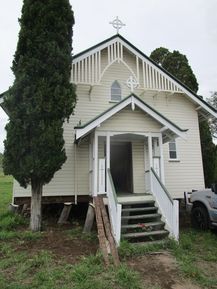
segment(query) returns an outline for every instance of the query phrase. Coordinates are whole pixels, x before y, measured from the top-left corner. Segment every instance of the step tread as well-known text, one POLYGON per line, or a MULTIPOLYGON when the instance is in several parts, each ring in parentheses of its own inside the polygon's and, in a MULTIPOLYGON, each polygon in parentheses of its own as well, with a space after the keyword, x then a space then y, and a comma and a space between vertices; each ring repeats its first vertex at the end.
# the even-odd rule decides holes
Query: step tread
POLYGON ((144 232, 130 233, 122 234, 122 237, 125 238, 131 238, 144 237, 148 236, 161 235, 168 235, 169 232, 165 230, 159 230, 157 231, 144 232))
POLYGON ((121 218, 122 220, 127 219, 137 219, 150 218, 161 217, 161 214, 157 213, 153 213, 155 214, 146 214, 140 215, 126 216, 122 216, 121 218))
POLYGON ((148 226, 146 227, 153 226, 164 225, 166 224, 162 221, 157 221, 159 222, 150 222, 135 224, 122 225, 121 228, 122 229, 138 228, 143 227, 140 225, 148 226))
POLYGON ((140 207, 136 208, 126 208, 122 209, 122 212, 130 212, 145 211, 149 211, 156 210, 159 208, 155 207, 140 207))
POLYGON ((123 200, 121 201, 121 200, 117 202, 120 203, 124 206, 127 205, 142 204, 151 204, 153 203, 154 205, 155 201, 153 200, 146 200, 136 201, 130 200, 132 201, 125 201, 123 200))

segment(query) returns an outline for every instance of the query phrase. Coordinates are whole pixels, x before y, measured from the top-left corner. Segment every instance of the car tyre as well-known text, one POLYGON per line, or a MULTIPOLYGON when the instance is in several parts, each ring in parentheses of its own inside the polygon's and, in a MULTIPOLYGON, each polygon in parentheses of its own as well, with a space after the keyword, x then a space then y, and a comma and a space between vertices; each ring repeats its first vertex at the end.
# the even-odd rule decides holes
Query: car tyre
POLYGON ((191 213, 191 223, 193 228, 197 229, 204 230, 204 231, 209 229, 209 218, 208 213, 205 207, 199 206, 195 207, 193 207, 191 213))

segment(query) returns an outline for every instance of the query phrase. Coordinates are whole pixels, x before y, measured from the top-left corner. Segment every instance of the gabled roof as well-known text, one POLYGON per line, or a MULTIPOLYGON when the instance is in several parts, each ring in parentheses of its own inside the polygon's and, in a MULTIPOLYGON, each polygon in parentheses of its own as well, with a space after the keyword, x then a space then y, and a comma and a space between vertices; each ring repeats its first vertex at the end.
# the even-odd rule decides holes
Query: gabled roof
POLYGON ((186 138, 186 133, 187 129, 182 129, 163 115, 156 110, 152 107, 143 101, 134 94, 131 94, 120 102, 100 114, 95 118, 83 125, 78 126, 74 127, 76 132, 75 137, 76 141, 82 137, 83 137, 88 134, 94 129, 102 123, 126 107, 131 104, 133 109, 134 105, 135 106, 139 107, 142 111, 146 113, 153 118, 162 125, 162 130, 161 128, 162 134, 166 136, 170 135, 171 138, 179 136, 183 138, 186 138))
POLYGON ((201 115, 208 117, 217 117, 217 110, 210 105, 199 96, 195 93, 189 88, 163 68, 156 63, 126 39, 122 36, 119 34, 115 34, 115 35, 85 50, 84 51, 73 56, 73 61, 76 62, 85 58, 94 53, 96 53, 105 48, 110 44, 111 44, 115 41, 117 41, 124 45, 124 46, 134 54, 142 59, 148 63, 153 67, 155 67, 156 71, 160 73, 167 79, 171 80, 176 87, 175 91, 178 92, 182 92, 186 94, 193 102, 198 104, 198 111, 200 112, 201 110, 201 115))

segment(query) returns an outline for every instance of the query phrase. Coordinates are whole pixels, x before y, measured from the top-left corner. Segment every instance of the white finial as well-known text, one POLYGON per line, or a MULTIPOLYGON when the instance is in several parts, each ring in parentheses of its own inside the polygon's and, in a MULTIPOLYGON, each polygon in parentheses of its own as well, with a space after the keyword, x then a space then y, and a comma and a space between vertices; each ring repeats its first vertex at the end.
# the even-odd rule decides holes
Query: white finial
POLYGON ((111 22, 109 22, 110 25, 111 23, 113 27, 117 30, 117 34, 118 34, 120 29, 124 26, 125 26, 127 25, 123 23, 118 17, 118 16, 111 22))
POLYGON ((132 93, 134 90, 139 84, 136 79, 132 76, 130 76, 128 80, 126 82, 127 85, 130 89, 132 93))

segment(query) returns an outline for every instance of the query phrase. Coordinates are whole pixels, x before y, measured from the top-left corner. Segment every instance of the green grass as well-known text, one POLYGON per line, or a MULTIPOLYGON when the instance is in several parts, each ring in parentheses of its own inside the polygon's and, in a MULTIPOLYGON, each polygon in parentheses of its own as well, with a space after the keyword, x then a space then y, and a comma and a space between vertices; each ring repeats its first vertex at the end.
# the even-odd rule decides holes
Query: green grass
POLYGON ((11 202, 12 196, 12 194, 13 178, 10 176, 4 176, 2 172, 0 170, 0 215, 6 211, 8 207, 8 206, 11 202))
POLYGON ((160 251, 168 249, 169 246, 170 248, 170 244, 171 240, 167 239, 166 240, 160 243, 146 244, 138 245, 131 243, 127 242, 126 240, 122 240, 119 249, 119 253, 122 259, 125 259, 130 257, 142 255, 152 252, 160 251))
MULTIPOLYGON (((179 243, 169 240, 159 244, 137 246, 122 240, 119 251, 122 263, 118 269, 112 266, 105 268, 101 255, 85 257, 79 262, 74 265, 67 263, 66 259, 59 259, 49 251, 43 250, 38 250, 30 252, 20 249, 24 243, 33 242, 43 237, 43 233, 33 233, 28 230, 28 220, 19 215, 8 212, 8 205, 10 204, 12 196, 12 177, 4 176, 0 172, 0 289, 27 289, 31 288, 54 289, 106 289, 110 288, 117 289, 161 289, 161 285, 151 285, 145 284, 140 275, 126 265, 129 259, 149 253, 164 250, 170 251, 175 257, 178 263, 179 269, 177 274, 189 279, 203 288, 216 288, 217 280, 217 235, 211 232, 199 232, 191 230, 181 232, 179 243)), ((75 229, 60 232, 60 234, 65 234, 73 240, 77 239, 81 242, 85 240, 95 242, 97 238, 96 234, 82 234, 82 229, 80 226, 75 229)))
POLYGON ((83 227, 79 225, 80 226, 75 227, 72 229, 67 231, 67 234, 70 238, 75 239, 85 240, 95 242, 97 242, 97 234, 95 232, 87 233, 82 233, 83 229, 83 227))
MULTIPOLYGON (((101 255, 85 257, 76 265, 71 265, 62 260, 57 259, 50 251, 41 250, 31 253, 18 249, 17 245, 30 241, 35 241, 36 239, 43 238, 43 234, 39 233, 33 233, 26 230, 28 221, 20 215, 14 214, 8 211, 8 205, 10 204, 12 196, 12 178, 0 174, 0 289, 26 289, 32 288, 55 289, 59 288, 66 289, 106 289, 110 288, 119 289, 143 289, 139 275, 124 264, 117 268, 110 266, 105 270, 103 260, 101 255)), ((82 228, 78 227, 77 229, 69 230, 65 232, 69 238, 81 240, 96 241, 96 234, 82 234, 82 228)))
POLYGON ((19 228, 27 228, 28 221, 23 217, 21 215, 15 214, 9 211, 8 210, 9 204, 11 203, 12 197, 12 192, 13 178, 10 176, 4 176, 2 172, 0 172, 0 241, 23 240, 36 240, 42 237, 40 232, 36 233, 26 230, 19 230, 19 228))
POLYGON ((62 288, 67 289, 71 288, 78 289, 106 289, 110 288, 125 289, 141 289, 143 288, 138 274, 130 269, 125 265, 121 265, 119 268, 109 267, 105 270, 101 255, 91 256, 82 259, 80 263, 75 265, 65 264, 61 262, 57 262, 52 254, 47 251, 42 251, 29 257, 27 252, 16 252, 8 245, 0 246, 0 252, 2 256, 0 263, 0 272, 8 272, 9 274, 0 274, 1 289, 8 288, 40 288, 49 289, 62 288), (7 287, 9 283, 11 287, 7 287))
POLYGON ((217 235, 212 232, 201 232, 192 230, 188 230, 180 235, 179 245, 175 242, 170 242, 170 247, 171 251, 176 258, 178 262, 180 269, 184 276, 189 278, 204 288, 216 288, 217 280, 216 272, 217 266, 217 235))

